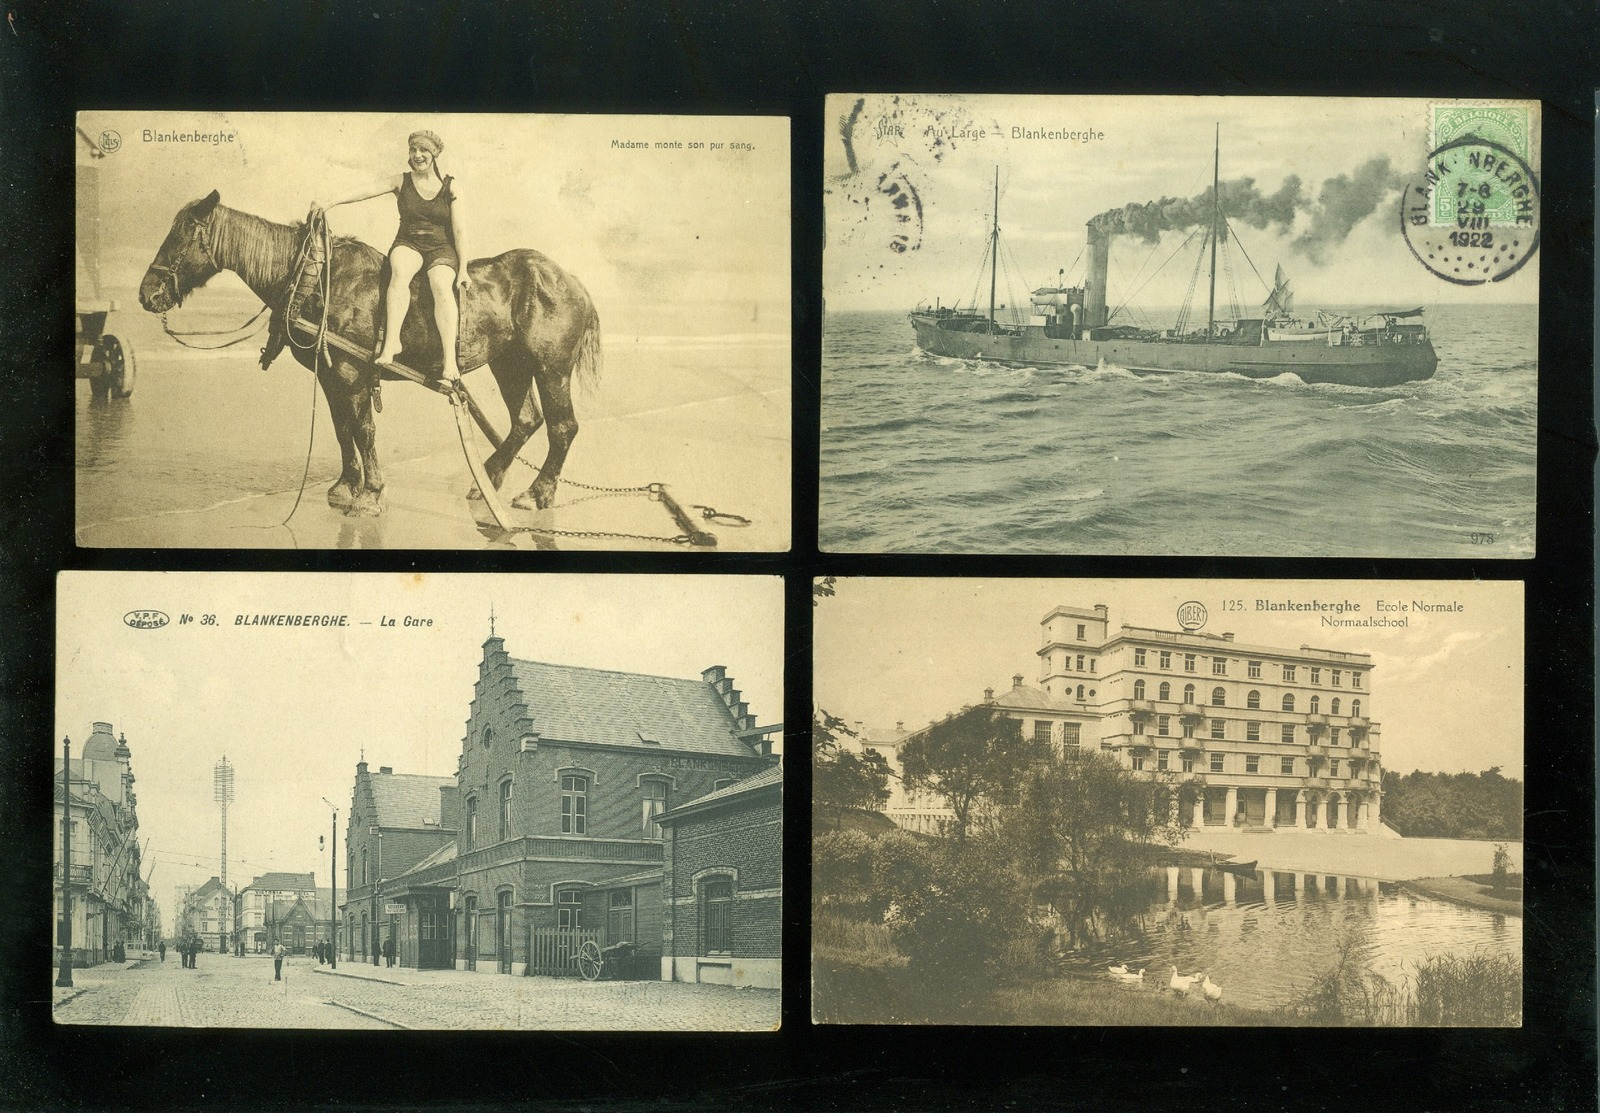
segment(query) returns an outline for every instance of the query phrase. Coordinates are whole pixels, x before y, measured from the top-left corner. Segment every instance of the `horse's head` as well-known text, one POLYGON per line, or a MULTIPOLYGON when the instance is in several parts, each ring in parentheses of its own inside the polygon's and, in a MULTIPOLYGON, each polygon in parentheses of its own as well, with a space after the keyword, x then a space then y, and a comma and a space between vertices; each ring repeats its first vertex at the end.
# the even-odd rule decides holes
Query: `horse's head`
POLYGON ((139 293, 140 303, 148 312, 164 313, 181 303, 188 293, 201 286, 220 271, 212 252, 214 214, 220 200, 220 193, 214 189, 209 195, 185 206, 178 213, 167 236, 141 282, 139 293))

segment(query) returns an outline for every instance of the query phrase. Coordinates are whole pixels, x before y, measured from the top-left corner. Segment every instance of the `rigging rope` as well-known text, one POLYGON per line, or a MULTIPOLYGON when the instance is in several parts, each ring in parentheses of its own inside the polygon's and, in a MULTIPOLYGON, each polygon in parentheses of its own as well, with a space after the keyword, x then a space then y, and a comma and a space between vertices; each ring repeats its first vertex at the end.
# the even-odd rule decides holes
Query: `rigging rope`
POLYGON ((1118 313, 1127 308, 1132 301, 1156 276, 1160 274, 1176 255, 1183 251, 1183 250, 1200 230, 1198 227, 1191 231, 1182 243, 1145 279, 1143 283, 1126 298, 1113 314, 1118 313))

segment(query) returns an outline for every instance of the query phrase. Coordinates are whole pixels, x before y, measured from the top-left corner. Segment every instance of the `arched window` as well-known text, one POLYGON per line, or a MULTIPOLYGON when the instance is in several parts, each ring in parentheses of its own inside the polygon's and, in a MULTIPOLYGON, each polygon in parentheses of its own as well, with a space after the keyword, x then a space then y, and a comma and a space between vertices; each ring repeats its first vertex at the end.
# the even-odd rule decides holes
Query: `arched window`
POLYGON ((367 852, 364 848, 361 853, 361 883, 364 884, 368 883, 368 856, 367 852))
POLYGON ((1193 704, 1195 699, 1195 688, 1193 684, 1185 684, 1183 695, 1183 703, 1188 704, 1193 704))
POLYGON ((1085 697, 1085 687, 1080 684, 1076 689, 1076 700, 1080 702, 1084 701, 1085 697))
POLYGON ((1143 700, 1146 695, 1146 682, 1141 678, 1135 680, 1133 690, 1133 698, 1136 700, 1143 700))
POLYGON ((642 823, 644 836, 648 838, 662 838, 661 826, 655 821, 656 817, 667 811, 668 781, 662 778, 645 778, 640 781, 642 801, 642 823))
POLYGON ((1224 687, 1217 687, 1212 690, 1211 701, 1212 706, 1226 706, 1226 696, 1224 687))
POLYGON ((1250 690, 1247 695, 1247 709, 1261 709, 1261 696, 1259 691, 1255 690, 1250 690))
POLYGON ((1314 714, 1319 712, 1320 700, 1320 696, 1314 694, 1310 699, 1309 712, 1314 714))
POLYGON ((1353 699, 1351 705, 1351 717, 1361 717, 1361 701, 1358 699, 1353 699))
POLYGON ((1171 688, 1170 683, 1163 682, 1159 685, 1158 694, 1159 699, 1163 701, 1169 701, 1171 696, 1171 688))
POLYGON ((492 749, 493 743, 493 732, 491 727, 485 726, 482 732, 481 737, 482 747, 486 750, 492 749))
POLYGON ((1293 693, 1287 693, 1283 696, 1282 703, 1282 710, 1285 712, 1295 712, 1295 698, 1293 693))
POLYGON ((1340 710, 1341 701, 1338 697, 1334 697, 1331 701, 1331 713, 1334 715, 1340 715, 1340 710))
POLYGON ((476 797, 469 797, 466 802, 465 850, 475 848, 476 842, 477 814, 478 805, 476 797))
POLYGON ((733 933, 734 881, 727 877, 714 877, 703 880, 700 885, 702 933, 702 947, 706 954, 731 953, 733 948, 733 933))
POLYGON ((499 837, 502 842, 511 838, 511 805, 513 780, 507 779, 500 785, 499 808, 499 837))

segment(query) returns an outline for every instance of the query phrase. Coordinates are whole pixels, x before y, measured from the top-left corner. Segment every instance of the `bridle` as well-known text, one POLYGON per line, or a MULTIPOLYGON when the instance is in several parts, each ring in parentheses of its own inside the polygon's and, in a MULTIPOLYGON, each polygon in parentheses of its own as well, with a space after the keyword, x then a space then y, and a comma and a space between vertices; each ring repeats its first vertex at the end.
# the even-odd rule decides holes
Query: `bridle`
MULTIPOLYGON (((219 345, 198 345, 187 340, 188 337, 217 336, 232 334, 253 328, 271 309, 266 306, 242 325, 230 329, 198 331, 175 331, 166 320, 171 310, 182 304, 183 296, 179 282, 178 269, 174 266, 153 261, 148 270, 161 277, 163 284, 170 283, 174 306, 160 313, 163 331, 184 347, 205 350, 227 348, 249 339, 256 330, 219 345)), ((212 226, 216 216, 204 222, 197 222, 195 238, 211 266, 213 275, 223 270, 216 260, 212 246, 212 226)))
MULTIPOLYGON (((152 261, 148 270, 161 276, 164 284, 170 284, 174 306, 182 305, 183 295, 179 281, 178 269, 174 266, 152 261)), ((195 238, 213 269, 213 274, 222 270, 217 263, 211 246, 212 236, 212 223, 215 219, 214 215, 205 222, 197 222, 195 228, 195 238)))

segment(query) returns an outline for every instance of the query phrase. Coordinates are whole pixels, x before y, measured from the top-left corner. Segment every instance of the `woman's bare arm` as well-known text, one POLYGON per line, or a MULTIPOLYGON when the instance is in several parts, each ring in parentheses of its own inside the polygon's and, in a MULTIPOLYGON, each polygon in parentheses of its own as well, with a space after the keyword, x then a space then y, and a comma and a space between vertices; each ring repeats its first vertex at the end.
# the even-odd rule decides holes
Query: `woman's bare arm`
POLYGON ((397 193, 402 186, 402 176, 397 175, 378 184, 371 186, 360 191, 319 206, 325 210, 391 193, 397 193))

